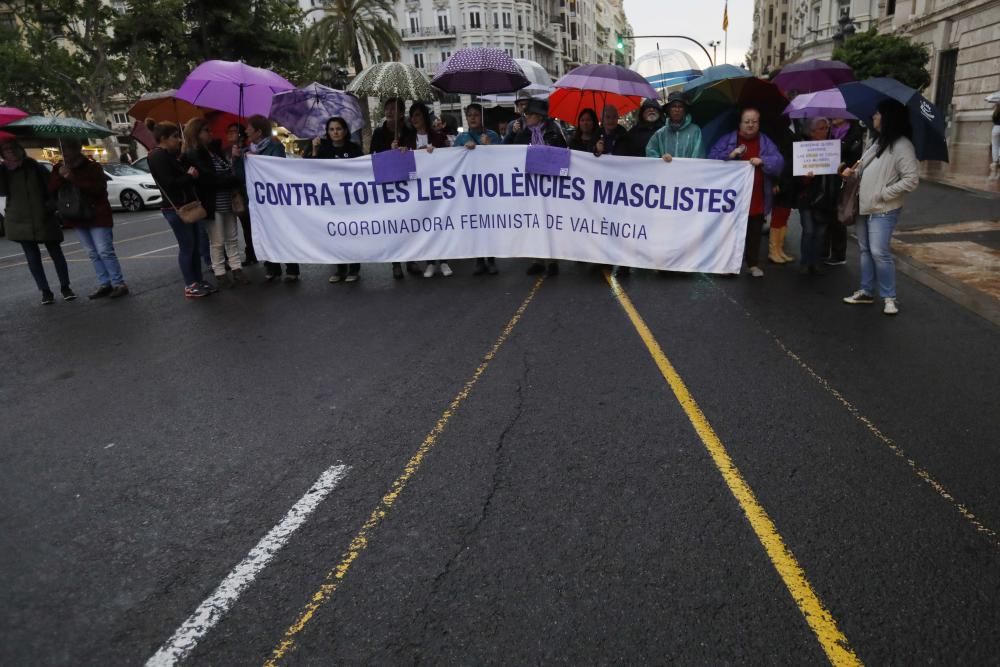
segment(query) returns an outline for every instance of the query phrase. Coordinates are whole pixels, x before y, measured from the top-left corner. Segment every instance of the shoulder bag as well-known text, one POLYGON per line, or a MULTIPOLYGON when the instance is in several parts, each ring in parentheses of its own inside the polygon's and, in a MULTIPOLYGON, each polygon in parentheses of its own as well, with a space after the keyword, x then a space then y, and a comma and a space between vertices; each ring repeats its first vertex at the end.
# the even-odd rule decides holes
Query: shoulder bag
POLYGON ((207 212, 200 200, 196 199, 178 208, 170 198, 166 190, 157 182, 154 176, 154 181, 167 201, 175 211, 183 222, 187 224, 193 224, 208 217, 207 212))

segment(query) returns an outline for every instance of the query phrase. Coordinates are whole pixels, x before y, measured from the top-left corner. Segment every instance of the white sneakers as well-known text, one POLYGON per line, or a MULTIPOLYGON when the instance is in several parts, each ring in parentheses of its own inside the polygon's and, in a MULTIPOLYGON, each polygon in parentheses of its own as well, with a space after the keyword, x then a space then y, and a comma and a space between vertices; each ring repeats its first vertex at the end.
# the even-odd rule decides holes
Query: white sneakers
POLYGON ((449 277, 453 275, 453 271, 446 261, 441 261, 439 266, 432 262, 428 263, 424 271, 423 276, 426 278, 432 278, 435 274, 436 270, 440 268, 441 275, 445 277, 449 277))
POLYGON ((884 298, 884 304, 883 313, 886 315, 895 315, 899 313, 895 298, 884 298))
POLYGON ((764 271, 758 267, 754 266, 749 268, 749 273, 752 277, 757 278, 763 277, 764 271))
POLYGON ((862 290, 857 290, 852 295, 843 298, 843 302, 849 304, 870 304, 874 302, 873 297, 862 290))

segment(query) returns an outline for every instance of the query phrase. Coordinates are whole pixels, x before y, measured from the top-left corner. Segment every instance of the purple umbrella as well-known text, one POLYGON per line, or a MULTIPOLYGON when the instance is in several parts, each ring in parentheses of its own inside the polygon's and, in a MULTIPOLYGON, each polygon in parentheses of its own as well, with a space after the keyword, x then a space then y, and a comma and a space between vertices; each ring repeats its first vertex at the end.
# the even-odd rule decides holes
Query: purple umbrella
POLYGON ((294 85, 282 77, 268 70, 249 66, 240 62, 213 60, 202 63, 191 72, 177 92, 177 97, 198 106, 231 113, 243 117, 258 114, 266 116, 270 111, 274 93, 295 89, 294 85))
POLYGON ((438 88, 449 93, 487 94, 512 92, 522 89, 530 83, 521 68, 507 52, 501 49, 479 47, 460 49, 442 63, 431 83, 438 88))
POLYGON ((270 118, 277 122, 299 137, 325 137, 327 121, 333 117, 340 117, 344 119, 352 133, 361 129, 365 124, 358 98, 315 82, 303 88, 274 94, 270 111, 270 118))
POLYGON ((800 93, 806 93, 827 90, 841 84, 855 81, 853 70, 845 63, 834 60, 813 59, 784 66, 778 75, 773 79, 773 83, 786 93, 793 91, 800 93))
POLYGON ((858 119, 855 115, 847 111, 843 95, 838 88, 797 95, 782 113, 790 118, 825 118, 858 119))
POLYGON ((570 71, 555 82, 555 87, 610 93, 629 97, 652 98, 657 98, 658 94, 645 78, 637 72, 619 66, 607 64, 591 64, 578 67, 570 71))

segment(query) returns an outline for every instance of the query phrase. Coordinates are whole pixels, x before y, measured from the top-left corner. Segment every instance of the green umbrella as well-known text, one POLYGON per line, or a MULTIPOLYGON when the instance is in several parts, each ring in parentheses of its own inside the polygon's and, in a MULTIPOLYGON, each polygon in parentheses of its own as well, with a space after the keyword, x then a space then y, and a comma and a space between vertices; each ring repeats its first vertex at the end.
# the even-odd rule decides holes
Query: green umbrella
POLYGON ((425 75, 414 66, 397 62, 375 63, 366 68, 351 81, 345 89, 359 97, 376 97, 384 99, 394 97, 418 101, 433 101, 436 97, 435 91, 425 75))
POLYGON ((52 138, 58 139, 69 138, 107 137, 115 134, 112 130, 91 122, 74 118, 62 117, 30 116, 5 125, 4 130, 21 137, 52 138))

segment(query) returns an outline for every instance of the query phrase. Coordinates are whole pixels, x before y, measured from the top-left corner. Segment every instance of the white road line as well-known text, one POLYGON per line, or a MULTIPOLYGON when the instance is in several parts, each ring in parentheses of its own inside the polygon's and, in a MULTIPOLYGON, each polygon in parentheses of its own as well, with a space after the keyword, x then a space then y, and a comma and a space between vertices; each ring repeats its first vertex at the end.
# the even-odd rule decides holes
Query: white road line
POLYGON ((124 257, 124 259, 128 259, 137 257, 141 257, 177 247, 177 244, 172 244, 166 247, 154 250, 149 251, 128 257, 124 257))
POLYGON ((275 527, 271 529, 210 595, 177 630, 173 635, 146 663, 146 667, 166 667, 176 665, 188 655, 208 632, 228 611, 243 592, 269 563, 314 510, 338 484, 348 470, 347 466, 339 464, 327 469, 275 527))
MULTIPOLYGON (((142 218, 113 224, 115 228, 137 223, 142 222, 148 222, 154 220, 156 217, 144 217, 142 218)), ((16 253, 5 256, 0 256, 0 260, 15 258, 22 258, 24 253, 16 253)), ((73 242, 63 243, 61 247, 65 248, 74 245, 79 245, 80 241, 75 241, 73 242)))

